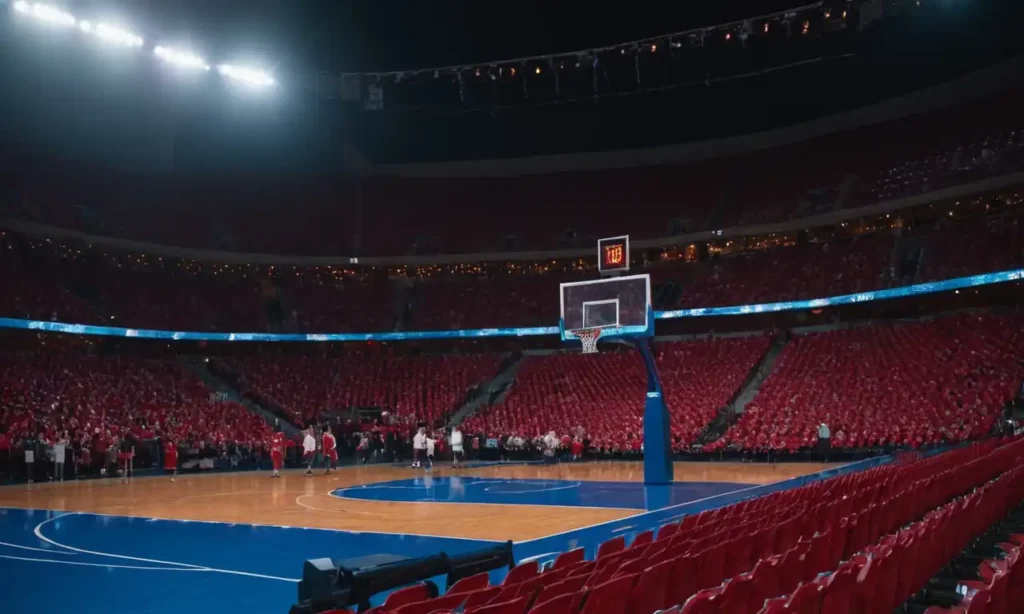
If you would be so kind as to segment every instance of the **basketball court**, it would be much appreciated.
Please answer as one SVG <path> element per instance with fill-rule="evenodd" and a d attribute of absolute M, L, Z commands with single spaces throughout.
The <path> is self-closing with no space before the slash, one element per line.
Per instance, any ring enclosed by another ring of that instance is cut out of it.
<path fill-rule="evenodd" d="M 676 482 L 670 486 L 644 486 L 641 462 L 593 462 L 555 465 L 511 464 L 425 471 L 387 465 L 346 467 L 328 476 L 303 477 L 299 471 L 273 481 L 265 471 L 181 477 L 173 483 L 163 477 L 54 483 L 0 487 L 0 572 L 12 589 L 5 591 L 6 612 L 76 611 L 81 613 L 123 611 L 162 613 L 222 611 L 229 607 L 261 612 L 284 612 L 294 602 L 303 560 L 324 557 L 348 559 L 382 553 L 411 557 L 469 552 L 511 539 L 518 560 L 540 557 L 576 546 L 591 548 L 616 535 L 631 535 L 676 517 L 854 468 L 808 464 L 676 463 Z"/>
<path fill-rule="evenodd" d="M 810 464 L 672 463 L 667 412 L 650 343 L 655 331 L 649 275 L 629 275 L 629 238 L 624 236 L 600 240 L 598 247 L 601 278 L 559 285 L 560 325 L 546 334 L 558 334 L 571 347 L 596 353 L 598 342 L 632 344 L 647 373 L 644 421 L 644 460 L 547 464 L 478 464 L 454 470 L 440 465 L 432 472 L 391 465 L 349 466 L 327 476 L 304 477 L 300 470 L 275 480 L 260 472 L 210 474 L 179 479 L 147 478 L 22 485 L 0 488 L 0 573 L 15 587 L 5 595 L 9 612 L 72 611 L 79 613 L 126 611 L 159 614 L 235 611 L 284 612 L 296 599 L 303 561 L 322 557 L 345 560 L 380 554 L 414 558 L 440 553 L 463 554 L 512 540 L 515 560 L 550 560 L 563 551 L 583 546 L 591 557 L 600 543 L 619 535 L 631 540 L 635 534 L 704 510 L 886 462 L 882 457 L 843 466 Z"/>

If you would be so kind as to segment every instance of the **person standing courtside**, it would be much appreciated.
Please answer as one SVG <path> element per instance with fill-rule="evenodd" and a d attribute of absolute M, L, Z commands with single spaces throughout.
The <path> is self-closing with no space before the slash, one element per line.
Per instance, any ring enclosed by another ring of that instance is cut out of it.
<path fill-rule="evenodd" d="M 65 430 L 58 438 L 53 448 L 53 452 L 55 467 L 55 480 L 64 481 L 64 469 L 66 457 L 66 453 L 69 442 L 68 434 Z"/>
<path fill-rule="evenodd" d="M 831 435 L 830 430 L 827 424 L 823 422 L 819 427 L 818 432 L 818 451 L 823 461 L 827 462 L 831 449 Z"/>

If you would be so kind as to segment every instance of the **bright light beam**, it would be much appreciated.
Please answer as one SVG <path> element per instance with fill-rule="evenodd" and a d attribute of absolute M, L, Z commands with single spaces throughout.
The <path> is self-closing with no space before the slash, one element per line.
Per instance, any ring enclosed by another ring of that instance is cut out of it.
<path fill-rule="evenodd" d="M 13 5 L 16 11 L 29 15 L 43 21 L 65 26 L 75 26 L 77 22 L 76 18 L 70 14 L 51 6 L 37 3 L 31 3 L 20 0 Z"/>
<path fill-rule="evenodd" d="M 171 64 L 187 68 L 209 70 L 210 67 L 203 58 L 190 53 L 177 51 L 173 49 L 160 46 L 156 46 L 154 50 L 155 55 L 161 59 Z"/>
<path fill-rule="evenodd" d="M 123 29 L 102 23 L 96 24 L 86 21 L 82 21 L 79 25 L 80 29 L 85 32 L 93 35 L 107 42 L 133 47 L 142 47 L 144 43 L 143 38 Z"/>
<path fill-rule="evenodd" d="M 275 84 L 274 79 L 263 71 L 243 67 L 224 64 L 217 67 L 218 71 L 224 76 L 229 78 L 251 86 L 262 87 L 268 87 Z"/>

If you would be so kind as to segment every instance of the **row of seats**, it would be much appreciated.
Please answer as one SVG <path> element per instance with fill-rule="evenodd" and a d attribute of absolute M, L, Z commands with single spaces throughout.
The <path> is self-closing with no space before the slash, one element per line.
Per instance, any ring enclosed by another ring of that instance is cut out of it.
<path fill-rule="evenodd" d="M 468 433 L 483 433 L 489 438 L 519 437 L 529 439 L 554 430 L 559 435 L 572 435 L 582 430 L 589 439 L 591 448 L 608 452 L 639 450 L 643 429 L 643 413 L 646 388 L 646 370 L 634 351 L 617 352 L 610 351 L 598 354 L 561 353 L 527 357 L 519 368 L 513 388 L 498 406 L 481 411 L 467 419 L 463 427 Z M 671 419 L 671 435 L 675 448 L 688 447 L 727 402 L 767 350 L 771 340 L 765 336 L 659 343 L 655 355 Z"/>
<path fill-rule="evenodd" d="M 2 354 L 0 358 L 0 432 L 9 443 L 16 446 L 30 436 L 51 444 L 64 438 L 75 447 L 101 451 L 129 434 L 139 439 L 165 437 L 182 446 L 218 448 L 232 443 L 256 448 L 269 438 L 272 431 L 266 422 L 237 403 L 213 397 L 202 381 L 176 364 L 151 361 L 127 356 L 109 357 L 62 354 Z"/>
<path fill-rule="evenodd" d="M 855 520 L 857 524 L 885 519 L 895 510 L 894 522 L 882 522 L 880 539 L 843 556 L 836 567 L 829 567 L 826 573 L 804 578 L 791 594 L 767 600 L 762 611 L 766 614 L 789 612 L 825 612 L 843 614 L 865 612 L 892 612 L 918 591 L 963 548 L 1024 499 L 1024 472 L 1018 464 L 1024 459 L 1024 448 L 1019 440 L 961 467 L 952 468 L 923 480 Z M 1016 605 L 1009 598 L 1008 569 L 990 576 L 990 583 L 975 583 L 973 587 L 988 594 L 971 595 L 979 600 L 969 612 L 1010 612 Z M 935 504 L 951 495 L 962 495 L 944 504 Z M 715 611 L 686 607 L 683 612 Z M 943 480 L 957 480 L 957 485 L 947 484 Z M 1016 556 L 1007 563 L 1015 566 Z M 930 614 L 942 609 L 928 608 Z"/>
<path fill-rule="evenodd" d="M 721 439 L 705 448 L 708 452 L 733 447 L 748 450 L 796 450 L 816 445 L 819 425 L 828 424 L 833 446 L 851 449 L 882 446 L 912 446 L 969 440 L 987 435 L 999 421 L 1004 404 L 1015 397 L 1024 376 L 1024 318 L 1019 314 L 971 314 L 912 324 L 885 324 L 797 336 L 783 349 L 770 374 L 737 423 Z"/>
<path fill-rule="evenodd" d="M 474 614 L 649 614 L 669 607 L 690 614 L 709 612 L 743 613 L 760 611 L 825 612 L 892 611 L 887 601 L 898 593 L 865 592 L 874 607 L 860 609 L 847 607 L 837 590 L 830 603 L 820 590 L 816 608 L 802 608 L 809 587 L 823 586 L 819 574 L 836 568 L 841 561 L 852 560 L 887 534 L 981 485 L 1021 462 L 1024 440 L 990 441 L 926 458 L 912 455 L 866 471 L 844 475 L 695 514 L 637 533 L 629 544 L 622 534 L 601 544 L 589 559 L 584 547 L 564 552 L 543 570 L 536 560 L 514 566 L 499 585 L 491 586 L 487 573 L 460 580 L 442 596 L 433 596 L 429 585 L 417 585 L 392 593 L 373 613 L 421 614 L 457 611 Z M 927 575 L 907 563 L 906 586 Z"/>
<path fill-rule="evenodd" d="M 979 540 L 989 539 L 988 544 L 979 544 L 980 549 L 988 549 L 992 541 L 1002 539 L 991 548 L 992 554 L 984 555 L 968 547 L 954 563 L 961 562 L 968 564 L 953 569 L 958 569 L 956 589 L 961 598 L 952 607 L 934 606 L 927 609 L 924 614 L 1012 614 L 1024 596 L 1024 565 L 1021 561 L 1021 549 L 1024 544 L 1024 534 L 1020 533 L 1020 518 L 1022 507 L 1019 503 L 1007 516 L 992 526 Z M 990 517 L 997 514 L 1001 506 L 1012 506 L 1014 501 L 1019 501 L 1024 495 L 1021 491 L 1021 471 L 1018 467 L 1007 475 L 1008 480 L 1001 481 L 999 485 L 1010 491 L 1010 496 L 992 506 L 991 510 L 985 506 L 978 513 L 979 520 L 987 510 L 992 512 Z M 957 518 L 948 524 L 953 529 L 969 528 L 970 524 L 960 525 Z M 970 563 L 976 562 L 978 557 L 982 559 L 972 570 Z M 965 579 L 972 571 L 976 578 Z M 966 519 L 968 523 L 974 522 L 974 518 Z"/>

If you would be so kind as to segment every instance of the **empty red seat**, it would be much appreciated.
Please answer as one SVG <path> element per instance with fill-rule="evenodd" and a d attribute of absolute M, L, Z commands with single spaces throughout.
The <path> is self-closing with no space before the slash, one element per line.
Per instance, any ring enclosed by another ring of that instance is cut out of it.
<path fill-rule="evenodd" d="M 639 577 L 638 573 L 618 577 L 591 588 L 588 593 L 581 614 L 625 614 L 633 587 Z"/>
<path fill-rule="evenodd" d="M 539 565 L 537 561 L 530 561 L 525 563 L 521 563 L 512 568 L 506 576 L 502 584 L 505 586 L 518 584 L 538 574 Z"/>
<path fill-rule="evenodd" d="M 382 607 L 383 610 L 387 610 L 396 609 L 401 606 L 412 603 L 426 600 L 432 597 L 431 592 L 431 585 L 424 583 L 420 583 L 414 585 L 402 588 L 394 591 L 388 595 Z"/>

